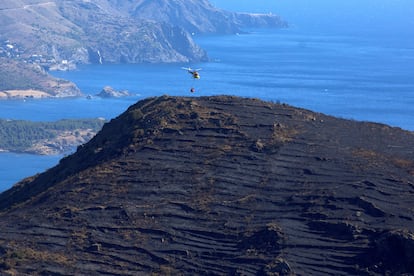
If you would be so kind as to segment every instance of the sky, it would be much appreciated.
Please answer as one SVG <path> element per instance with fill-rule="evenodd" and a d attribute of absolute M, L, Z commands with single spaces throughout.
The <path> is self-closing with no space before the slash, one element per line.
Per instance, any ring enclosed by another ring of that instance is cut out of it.
<path fill-rule="evenodd" d="M 211 3 L 218 7 L 234 11 L 251 12 L 274 13 L 280 15 L 294 27 L 318 30 L 327 30 L 332 29 L 342 32 L 351 32 L 355 31 L 362 32 L 393 34 L 414 34 L 414 0 L 306 0 L 210 0 Z"/>

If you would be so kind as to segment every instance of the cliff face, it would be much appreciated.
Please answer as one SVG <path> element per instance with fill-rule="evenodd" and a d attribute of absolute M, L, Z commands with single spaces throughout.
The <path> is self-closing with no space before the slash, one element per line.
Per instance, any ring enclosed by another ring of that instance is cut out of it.
<path fill-rule="evenodd" d="M 164 96 L 140 101 L 117 118 L 106 124 L 98 135 L 72 155 L 62 159 L 58 166 L 22 182 L 0 195 L 0 271 L 5 275 L 36 275 L 55 274 L 64 275 L 141 274 L 204 275 L 209 274 L 258 275 L 376 275 L 414 273 L 414 152 L 414 133 L 378 124 L 343 120 L 284 105 L 233 97 L 176 98 Z"/>
<path fill-rule="evenodd" d="M 234 33 L 247 26 L 260 26 L 285 27 L 286 25 L 279 17 L 267 15 L 239 15 L 214 8 L 208 1 L 192 0 L 147 1 L 143 0 L 71 0 L 1 0 L 0 5 L 0 58 L 12 60 L 21 64 L 34 64 L 50 70 L 68 70 L 76 68 L 76 64 L 95 63 L 150 63 L 195 62 L 208 60 L 207 53 L 194 42 L 192 37 L 192 33 Z M 72 96 L 81 94 L 73 84 L 63 83 L 48 76 L 39 80 L 40 91 L 28 91 L 22 83 L 20 73 L 27 75 L 23 70 L 28 66 L 24 66 L 13 75 L 11 70 L 0 68 L 0 75 L 11 76 L 10 80 L 17 78 L 19 82 L 12 85 L 11 91 L 1 91 L 0 98 L 31 97 L 65 96 Z M 53 87 L 45 87 L 48 82 L 54 82 Z"/>
<path fill-rule="evenodd" d="M 57 67 L 63 61 L 71 63 L 114 63 L 125 62 L 129 63 L 150 62 L 178 62 L 201 61 L 207 59 L 206 53 L 193 42 L 190 32 L 234 32 L 246 24 L 251 26 L 251 22 L 238 18 L 237 14 L 227 12 L 217 9 L 210 5 L 208 1 L 159 1 L 97 0 L 91 1 L 75 0 L 71 1 L 59 0 L 3 0 L 0 4 L 0 36 L 1 42 L 7 41 L 7 45 L 13 45 L 19 49 L 19 58 Z M 269 24 L 275 27 L 285 26 L 278 16 L 264 16 Z M 13 51 L 4 45 L 0 45 L 0 55 L 13 55 Z"/>
<path fill-rule="evenodd" d="M 11 7 L 7 2 L 0 4 L 0 20 L 5 23 L 0 28 L 2 34 L 1 39 L 16 45 L 19 49 L 19 58 L 47 65 L 60 65 L 63 61 L 72 63 L 151 62 L 180 62 L 194 60 L 205 60 L 206 56 L 205 52 L 195 45 L 187 33 L 182 29 L 177 30 L 170 24 L 136 20 L 125 13 L 118 11 L 116 6 L 111 5 L 105 1 L 65 1 L 61 0 L 32 2 L 26 1 L 18 2 Z M 180 49 L 182 48 L 187 49 L 184 54 Z"/>
<path fill-rule="evenodd" d="M 191 33 L 222 33 L 226 34 L 240 32 L 242 27 L 285 27 L 288 25 L 279 17 L 274 15 L 239 13 L 230 12 L 218 9 L 211 5 L 209 1 L 205 0 L 179 0 L 173 1 L 155 0 L 140 0 L 132 2 L 126 9 L 132 16 L 136 18 L 155 20 L 162 22 L 167 22 L 173 25 L 179 26 Z M 121 0 L 110 0 L 113 2 L 124 2 Z"/>

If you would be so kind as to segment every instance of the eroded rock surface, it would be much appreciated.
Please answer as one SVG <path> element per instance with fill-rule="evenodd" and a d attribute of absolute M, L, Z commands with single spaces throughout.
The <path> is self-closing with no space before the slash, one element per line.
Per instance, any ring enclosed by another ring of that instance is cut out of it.
<path fill-rule="evenodd" d="M 344 120 L 285 105 L 227 96 L 215 97 L 185 98 L 165 96 L 143 100 L 132 106 L 123 114 L 105 125 L 101 132 L 74 154 L 61 160 L 59 165 L 40 175 L 27 179 L 0 195 L 0 271 L 5 275 L 101 275 L 105 274 L 140 275 L 148 274 L 171 275 L 384 275 L 413 275 L 414 191 L 414 134 L 410 132 L 380 124 Z"/>

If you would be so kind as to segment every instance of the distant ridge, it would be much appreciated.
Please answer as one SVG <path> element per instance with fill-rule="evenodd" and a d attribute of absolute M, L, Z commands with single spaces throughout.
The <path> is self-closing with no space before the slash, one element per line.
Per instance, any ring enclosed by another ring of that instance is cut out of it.
<path fill-rule="evenodd" d="M 45 173 L 27 179 L 0 195 L 0 271 L 5 275 L 299 275 L 414 275 L 414 133 L 380 124 L 345 120 L 286 105 L 228 96 L 191 98 L 163 96 L 139 101 L 118 117 L 107 123 L 93 139 Z"/>
<path fill-rule="evenodd" d="M 0 8 L 0 56 L 22 59 L 54 68 L 69 67 L 81 63 L 135 63 L 188 62 L 203 61 L 207 60 L 206 52 L 199 47 L 192 39 L 192 33 L 232 33 L 239 32 L 242 27 L 286 27 L 286 23 L 275 15 L 254 15 L 233 13 L 217 9 L 205 0 L 150 0 L 95 0 L 91 1 L 77 0 L 1 0 Z"/>
<path fill-rule="evenodd" d="M 40 74 L 36 68 L 43 70 L 73 70 L 79 64 L 130 63 L 182 63 L 208 61 L 208 53 L 194 42 L 193 35 L 203 33 L 235 33 L 246 27 L 284 27 L 288 25 L 276 15 L 264 15 L 240 14 L 217 9 L 205 0 L 93 0 L 1 0 L 0 5 L 0 99 L 58 97 L 79 96 L 81 93 L 75 84 L 52 78 L 44 72 Z"/>

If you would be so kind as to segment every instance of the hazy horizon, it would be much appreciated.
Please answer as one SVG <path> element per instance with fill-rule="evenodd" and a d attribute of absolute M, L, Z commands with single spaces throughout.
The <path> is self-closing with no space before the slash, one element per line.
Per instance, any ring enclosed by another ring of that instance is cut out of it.
<path fill-rule="evenodd" d="M 341 33 L 349 33 L 358 32 L 392 35 L 405 34 L 414 34 L 414 1 L 410 0 L 365 0 L 361 1 L 355 0 L 341 1 L 315 0 L 311 1 L 305 0 L 258 0 L 254 1 L 248 0 L 210 0 L 211 3 L 220 8 L 242 12 L 274 13 L 279 15 L 285 19 L 293 27 L 324 31 L 337 31 Z"/>

